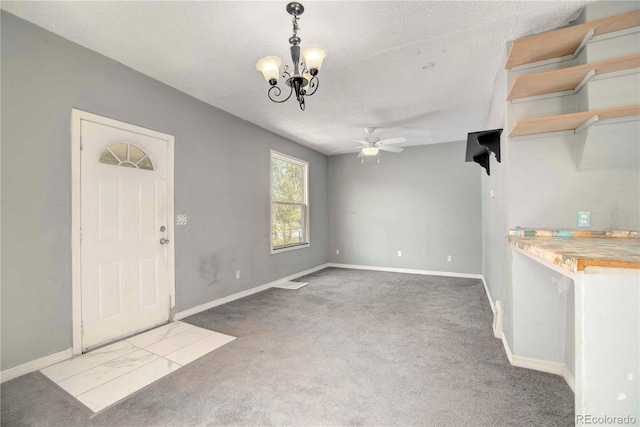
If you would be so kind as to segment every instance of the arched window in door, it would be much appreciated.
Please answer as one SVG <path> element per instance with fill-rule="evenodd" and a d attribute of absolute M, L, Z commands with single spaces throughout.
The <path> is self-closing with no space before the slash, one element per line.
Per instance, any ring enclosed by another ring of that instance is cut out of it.
<path fill-rule="evenodd" d="M 148 170 L 154 170 L 151 160 L 144 151 L 135 145 L 128 143 L 116 143 L 106 148 L 101 154 L 98 162 L 105 164 Z"/>

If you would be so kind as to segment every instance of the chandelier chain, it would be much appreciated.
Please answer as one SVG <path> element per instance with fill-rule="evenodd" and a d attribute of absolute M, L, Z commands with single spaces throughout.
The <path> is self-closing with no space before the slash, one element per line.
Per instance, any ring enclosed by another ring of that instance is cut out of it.
<path fill-rule="evenodd" d="M 299 18 L 298 16 L 294 16 L 292 19 L 293 29 L 293 36 L 291 37 L 297 37 L 297 33 L 299 30 L 300 29 L 298 23 Z"/>

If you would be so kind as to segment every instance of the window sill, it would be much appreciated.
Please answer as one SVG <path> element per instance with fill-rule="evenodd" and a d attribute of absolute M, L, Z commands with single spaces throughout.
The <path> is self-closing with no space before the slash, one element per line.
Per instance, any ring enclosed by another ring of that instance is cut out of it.
<path fill-rule="evenodd" d="M 271 249 L 271 254 L 276 254 L 289 251 L 308 248 L 311 245 L 308 243 L 303 243 L 305 244 L 300 244 L 296 245 L 274 248 Z"/>

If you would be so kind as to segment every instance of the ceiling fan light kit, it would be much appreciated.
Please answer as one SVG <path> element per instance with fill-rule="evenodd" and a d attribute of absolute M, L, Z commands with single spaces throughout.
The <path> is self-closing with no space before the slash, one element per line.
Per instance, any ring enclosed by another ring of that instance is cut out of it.
<path fill-rule="evenodd" d="M 362 149 L 362 154 L 365 156 L 374 156 L 378 154 L 379 150 L 379 148 L 375 147 L 366 147 Z"/>
<path fill-rule="evenodd" d="M 305 96 L 312 96 L 316 91 L 319 85 L 319 81 L 317 77 L 327 53 L 324 48 L 314 45 L 308 46 L 301 50 L 300 44 L 301 40 L 297 35 L 299 28 L 298 23 L 299 17 L 304 11 L 303 5 L 296 2 L 290 2 L 285 9 L 292 16 L 293 34 L 289 39 L 291 57 L 293 65 L 293 75 L 289 71 L 289 66 L 285 65 L 282 77 L 291 90 L 285 98 L 278 84 L 281 62 L 280 58 L 273 56 L 262 58 L 256 65 L 256 69 L 262 73 L 265 79 L 271 86 L 268 91 L 268 96 L 270 100 L 276 103 L 286 102 L 294 92 L 301 110 L 305 111 Z M 304 60 L 301 64 L 300 60 L 301 54 Z"/>
<path fill-rule="evenodd" d="M 389 138 L 382 140 L 378 137 L 372 135 L 376 128 L 370 127 L 364 129 L 368 137 L 355 141 L 364 145 L 357 157 L 361 158 L 361 162 L 364 163 L 364 156 L 377 156 L 377 163 L 380 163 L 380 151 L 385 151 L 397 153 L 402 152 L 404 148 L 388 146 L 384 144 L 393 144 L 407 142 L 406 138 L 401 137 Z"/>
<path fill-rule="evenodd" d="M 391 146 L 391 144 L 395 144 L 407 142 L 407 138 L 401 137 L 387 138 L 382 140 L 378 137 L 372 135 L 376 128 L 369 127 L 364 129 L 367 134 L 365 138 L 356 140 L 354 141 L 363 145 L 360 149 L 359 153 L 357 157 L 361 159 L 364 164 L 364 156 L 378 156 L 378 164 L 379 160 L 380 151 L 384 151 L 396 153 L 400 153 L 405 149 Z M 351 151 L 356 147 L 332 151 L 331 154 L 347 151 Z"/>

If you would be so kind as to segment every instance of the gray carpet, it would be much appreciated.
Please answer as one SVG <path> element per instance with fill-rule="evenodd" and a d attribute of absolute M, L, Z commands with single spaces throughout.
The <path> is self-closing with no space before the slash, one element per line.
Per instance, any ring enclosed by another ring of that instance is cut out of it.
<path fill-rule="evenodd" d="M 550 426 L 573 425 L 573 394 L 561 377 L 510 366 L 500 342 L 491 335 L 492 314 L 480 280 L 330 268 L 299 279 L 311 284 L 298 290 L 272 289 L 195 315 L 184 320 L 195 325 L 238 337 L 235 341 L 203 357 L 95 416 L 40 373 L 29 374 L 1 385 L 1 421 L 3 426 L 32 426 L 111 425 L 121 426 L 254 425 L 333 426 L 337 425 L 392 426 Z"/>

